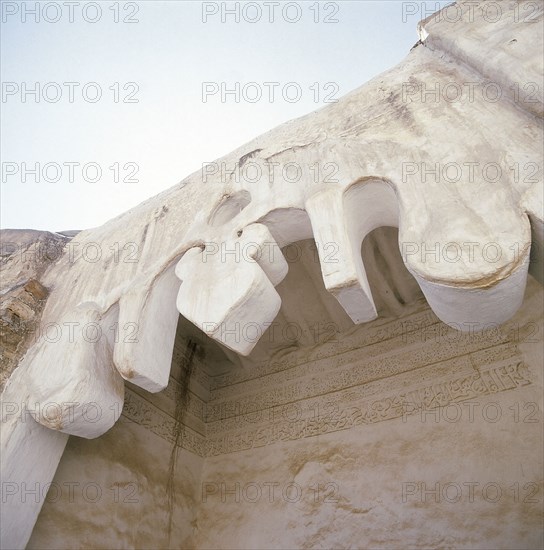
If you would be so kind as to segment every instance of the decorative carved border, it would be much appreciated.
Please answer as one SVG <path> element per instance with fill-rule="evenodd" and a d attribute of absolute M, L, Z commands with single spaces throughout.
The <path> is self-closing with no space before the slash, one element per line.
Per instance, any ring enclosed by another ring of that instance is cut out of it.
<path fill-rule="evenodd" d="M 259 366 L 256 372 L 221 375 L 215 380 L 207 376 L 208 387 L 212 388 L 210 402 L 206 402 L 190 393 L 180 446 L 202 457 L 225 454 L 273 444 L 316 436 L 401 417 L 531 384 L 531 373 L 523 362 L 518 346 L 499 330 L 492 338 L 474 335 L 470 339 L 451 342 L 447 338 L 438 342 L 432 337 L 435 333 L 443 336 L 444 325 L 436 323 L 429 311 L 411 315 L 409 321 L 425 328 L 428 339 L 421 341 L 421 334 L 416 330 L 404 333 L 407 319 L 400 319 L 384 324 L 378 328 L 362 327 L 361 334 L 351 334 L 338 346 L 324 345 L 311 351 L 310 356 L 298 356 L 299 364 L 271 362 Z M 170 443 L 175 444 L 174 401 L 178 382 L 171 378 L 169 387 L 160 394 L 168 399 L 170 412 L 165 411 L 136 392 L 127 388 L 123 416 L 149 430 Z M 187 426 L 204 426 L 204 434 Z"/>

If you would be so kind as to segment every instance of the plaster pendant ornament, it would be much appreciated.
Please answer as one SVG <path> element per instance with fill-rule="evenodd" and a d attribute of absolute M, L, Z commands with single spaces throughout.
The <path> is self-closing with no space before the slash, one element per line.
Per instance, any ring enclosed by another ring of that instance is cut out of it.
<path fill-rule="evenodd" d="M 182 258 L 176 268 L 176 274 L 182 282 L 177 300 L 177 308 L 184 316 L 207 334 L 231 349 L 247 356 L 253 347 L 252 343 L 240 339 L 237 327 L 251 323 L 257 325 L 258 330 L 266 329 L 266 324 L 273 321 L 281 307 L 281 299 L 273 287 L 281 282 L 287 273 L 287 264 L 280 251 L 276 251 L 275 257 L 264 253 L 265 246 L 274 245 L 275 241 L 265 225 L 252 224 L 236 233 L 236 238 L 222 241 L 220 249 L 215 242 L 205 244 L 203 248 L 192 248 Z M 194 289 L 203 280 L 207 281 L 207 288 L 195 295 Z M 227 256 L 232 256 L 232 261 L 227 261 Z"/>

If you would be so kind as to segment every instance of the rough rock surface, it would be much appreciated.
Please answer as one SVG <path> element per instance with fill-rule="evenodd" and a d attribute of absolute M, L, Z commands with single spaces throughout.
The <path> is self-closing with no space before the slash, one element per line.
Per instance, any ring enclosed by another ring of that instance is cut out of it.
<path fill-rule="evenodd" d="M 2 345 L 0 352 L 0 390 L 4 387 L 5 383 L 22 355 L 32 342 L 49 291 L 40 281 L 46 269 L 59 259 L 69 238 L 60 234 L 31 230 L 0 230 L 0 338 Z"/>

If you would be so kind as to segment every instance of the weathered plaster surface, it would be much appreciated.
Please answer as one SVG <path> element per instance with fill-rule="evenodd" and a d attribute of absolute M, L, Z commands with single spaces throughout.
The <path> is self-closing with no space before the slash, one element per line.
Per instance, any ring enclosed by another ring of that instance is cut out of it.
<path fill-rule="evenodd" d="M 202 461 L 195 455 L 180 449 L 173 477 L 174 500 L 168 500 L 171 446 L 168 442 L 125 417 L 121 417 L 118 423 L 101 438 L 90 440 L 75 437 L 70 439 L 54 479 L 42 513 L 27 547 L 39 549 L 108 548 L 195 548 L 193 533 L 199 496 L 198 483 Z"/>
<path fill-rule="evenodd" d="M 420 300 L 406 306 L 399 320 L 369 322 L 335 344 L 336 355 L 325 342 L 305 352 L 306 356 L 318 354 L 326 359 L 300 362 L 303 350 L 249 371 L 231 366 L 230 372 L 209 376 L 212 366 L 198 360 L 185 419 L 188 435 L 178 459 L 175 523 L 178 529 L 170 542 L 177 548 L 463 548 L 534 549 L 542 547 L 543 456 L 542 311 L 543 289 L 531 279 L 523 307 L 508 326 L 483 336 L 456 333 L 440 322 Z M 70 548 L 81 543 L 97 548 L 166 547 L 166 474 L 174 430 L 174 378 L 166 390 L 149 398 L 134 387 L 130 388 L 122 417 L 109 433 L 96 440 L 71 439 L 53 482 L 65 490 L 58 501 L 52 491 L 34 531 L 29 548 Z M 113 503 L 112 485 L 136 482 L 141 492 L 137 504 Z M 104 495 L 99 503 L 85 502 L 80 489 L 90 483 L 100 484 Z M 68 482 L 78 481 L 77 506 L 68 503 Z M 410 333 L 397 332 L 402 326 L 410 328 Z"/>
<path fill-rule="evenodd" d="M 103 226 L 79 233 L 61 258 L 39 278 L 50 294 L 39 324 L 65 327 L 58 342 L 39 340 L 24 355 L 2 394 L 3 402 L 32 410 L 31 416 L 9 415 L 2 427 L 2 480 L 50 482 L 69 435 L 93 439 L 113 428 L 125 402 L 125 415 L 171 445 L 180 442 L 178 408 L 165 394 L 187 396 L 183 447 L 205 461 L 202 479 L 216 479 L 222 459 L 230 476 L 246 475 L 226 457 L 248 457 L 247 472 L 268 476 L 275 461 L 279 476 L 298 475 L 305 484 L 329 471 L 336 455 L 349 466 L 338 471 L 339 481 L 354 478 L 357 467 L 381 481 L 369 499 L 390 514 L 378 534 L 373 521 L 364 532 L 341 528 L 344 511 L 363 518 L 365 509 L 345 487 L 343 507 L 307 511 L 324 515 L 297 523 L 283 503 L 263 529 L 282 545 L 327 546 L 335 535 L 320 531 L 323 521 L 331 521 L 340 545 L 397 543 L 391 527 L 406 509 L 421 527 L 406 535 L 417 546 L 466 546 L 536 546 L 536 513 L 523 507 L 488 508 L 488 501 L 450 520 L 467 528 L 454 540 L 454 526 L 426 507 L 398 508 L 393 483 L 422 463 L 438 483 L 463 473 L 474 460 L 474 475 L 492 474 L 503 484 L 507 462 L 516 482 L 541 483 L 537 428 L 533 424 L 492 426 L 487 422 L 446 428 L 439 423 L 427 439 L 428 424 L 406 428 L 407 402 L 427 409 L 435 401 L 445 405 L 471 399 L 500 401 L 508 411 L 515 393 L 521 403 L 538 402 L 542 386 L 535 346 L 541 346 L 542 329 L 536 309 L 542 296 L 533 279 L 526 292 L 527 271 L 542 277 L 542 92 L 530 97 L 505 94 L 499 101 L 489 101 L 483 91 L 491 79 L 505 91 L 524 83 L 542 81 L 542 10 L 537 10 L 534 22 L 514 21 L 516 2 L 506 0 L 500 25 L 470 14 L 471 2 L 459 0 L 465 19 L 457 26 L 434 18 L 421 23 L 423 43 L 414 48 L 403 62 L 325 108 L 270 131 Z M 228 507 L 224 517 L 249 530 L 239 540 L 229 528 L 213 532 L 209 522 L 214 512 L 199 503 L 201 530 L 180 532 L 175 541 L 197 546 L 241 547 L 263 533 L 250 519 L 261 503 L 246 512 Z M 3 546 L 24 547 L 42 503 L 18 503 L 2 508 Z M 270 329 L 259 339 L 229 337 L 238 325 L 262 329 L 275 320 L 283 327 L 293 320 L 305 329 L 293 342 L 284 336 L 268 339 Z M 416 91 L 450 85 L 473 83 L 474 101 L 430 101 Z M 255 429 L 246 414 L 300 402 L 301 419 L 272 419 Z M 480 169 L 456 181 L 422 177 L 424 169 L 476 162 Z M 332 321 L 338 341 L 310 341 L 314 324 Z M 338 416 L 310 417 L 330 393 L 342 404 Z M 71 446 L 101 450 L 91 458 L 90 477 L 103 470 L 101 439 Z M 189 384 L 175 357 L 192 348 L 196 367 Z M 407 330 L 402 320 L 438 333 L 438 344 L 422 343 L 418 329 Z M 112 544 L 131 546 L 129 528 L 111 528 Z M 494 261 L 464 245 L 472 242 L 480 251 L 491 242 L 501 253 Z M 470 523 L 481 514 L 495 522 L 476 535 Z M 456 262 L 444 260 L 443 251 L 451 242 L 463 252 Z M 496 331 L 471 334 L 460 345 L 453 335 L 500 324 Z M 492 163 L 501 167 L 497 181 L 484 177 L 480 167 Z M 247 257 L 223 256 L 223 248 L 252 247 Z M 302 242 L 303 258 L 290 266 L 287 251 Z M 302 171 L 296 183 L 281 175 L 290 162 Z M 518 335 L 538 327 L 537 342 L 527 347 Z M 141 473 L 158 463 L 150 449 L 142 455 Z M 434 446 L 448 458 L 442 471 L 430 455 Z M 306 446 L 319 458 L 298 460 L 292 453 Z M 309 269 L 309 247 L 315 238 L 319 260 Z M 91 423 L 87 416 L 90 403 L 103 413 Z M 293 529 L 277 528 L 276 517 L 294 521 Z M 440 529 L 421 531 L 432 513 Z M 398 227 L 395 248 L 384 226 Z M 381 478 L 374 459 L 392 466 Z M 93 340 L 84 332 L 90 325 L 102 336 Z M 272 246 L 278 252 L 271 258 L 257 253 Z M 330 262 L 327 245 L 333 243 L 337 262 Z M 261 177 L 243 175 L 249 164 Z M 319 455 L 316 439 L 331 450 Z M 354 448 L 367 460 L 354 463 Z M 422 455 L 423 440 L 430 441 L 431 450 Z M 23 461 L 19 449 L 34 446 Z M 420 253 L 438 245 L 439 255 Z M 482 445 L 471 447 L 473 436 L 481 437 Z M 495 464 L 480 467 L 479 456 Z M 178 322 L 178 311 L 193 323 Z M 488 434 L 504 436 L 497 445 Z M 403 429 L 408 441 L 396 443 Z M 511 465 L 522 456 L 520 471 Z M 402 274 L 395 281 L 391 265 Z M 122 512 L 125 527 L 131 511 Z M 401 468 L 400 450 L 408 458 Z M 539 168 L 527 175 L 527 165 Z"/>

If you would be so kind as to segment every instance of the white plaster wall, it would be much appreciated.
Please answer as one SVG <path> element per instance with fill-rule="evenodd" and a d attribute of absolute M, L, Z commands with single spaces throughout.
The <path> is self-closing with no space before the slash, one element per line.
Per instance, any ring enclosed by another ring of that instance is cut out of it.
<path fill-rule="evenodd" d="M 71 550 L 78 548 L 128 549 L 191 548 L 195 545 L 193 536 L 197 506 L 197 485 L 200 478 L 201 458 L 180 448 L 175 473 L 175 497 L 173 502 L 171 529 L 169 525 L 169 503 L 167 493 L 169 466 L 172 445 L 139 425 L 122 416 L 112 429 L 100 438 L 88 440 L 74 436 L 70 438 L 28 545 L 29 549 Z M 97 487 L 101 488 L 101 497 L 97 498 Z"/>
<path fill-rule="evenodd" d="M 544 491 L 543 482 L 542 287 L 532 280 L 523 307 L 515 319 L 515 326 L 524 327 L 532 342 L 519 344 L 534 383 L 517 389 L 484 396 L 441 410 L 425 412 L 314 437 L 205 459 L 202 472 L 196 549 L 393 548 L 537 549 L 543 546 L 542 518 Z M 497 486 L 503 494 L 497 498 Z"/>
<path fill-rule="evenodd" d="M 173 530 L 168 547 L 166 482 L 171 445 L 145 428 L 153 422 L 144 415 L 141 426 L 122 417 L 112 430 L 94 441 L 71 437 L 54 482 L 98 483 L 105 491 L 100 503 L 89 503 L 76 491 L 76 500 L 70 504 L 67 493 L 57 502 L 45 502 L 28 548 L 194 548 L 199 549 L 388 548 L 442 548 L 535 549 L 542 548 L 543 464 L 543 409 L 542 346 L 544 331 L 542 312 L 544 289 L 530 278 L 522 308 L 507 329 L 526 368 L 520 387 L 488 393 L 444 408 L 420 412 L 309 437 L 200 458 L 183 450 L 178 460 Z M 488 344 L 478 336 L 478 353 L 473 352 L 464 335 L 455 349 L 454 368 L 465 368 L 473 358 L 489 355 L 491 363 L 500 365 L 500 347 L 492 337 Z M 138 503 L 114 503 L 111 487 L 133 482 L 139 483 Z M 437 358 L 450 335 L 442 341 L 428 343 L 422 334 L 406 344 L 406 363 L 410 362 L 421 336 L 421 350 L 435 349 Z M 218 422 L 236 438 L 236 428 L 248 427 L 243 417 L 233 418 L 230 424 Z M 398 377 L 386 378 L 384 386 L 399 387 Z M 232 391 L 227 387 L 215 390 L 217 400 Z M 419 380 L 434 383 L 441 372 L 431 377 L 421 375 Z M 406 376 L 400 386 L 414 382 Z M 300 379 L 303 390 L 310 381 Z M 392 353 L 383 355 L 384 365 Z M 279 378 L 277 389 L 285 383 Z"/>

